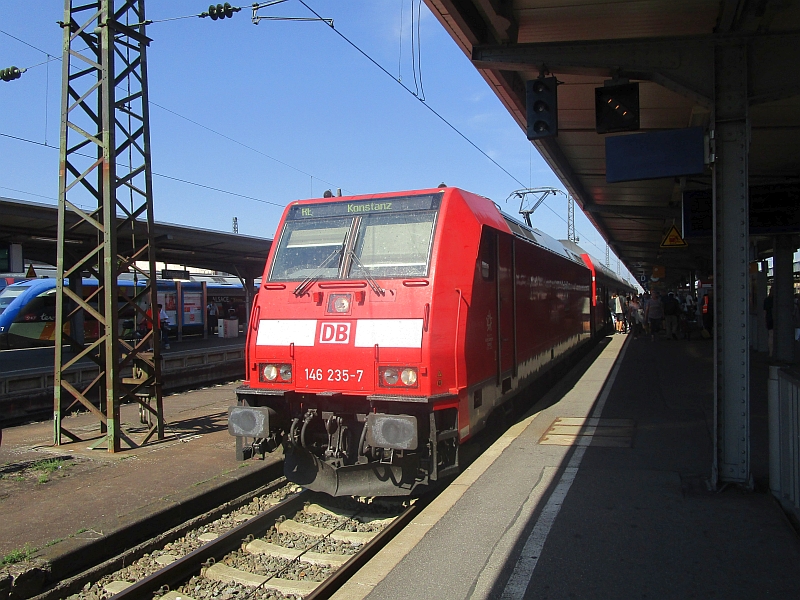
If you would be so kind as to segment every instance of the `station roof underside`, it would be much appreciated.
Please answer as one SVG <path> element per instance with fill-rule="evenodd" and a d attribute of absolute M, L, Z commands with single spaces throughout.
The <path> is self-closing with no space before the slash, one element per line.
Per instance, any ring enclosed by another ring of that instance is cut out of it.
<path fill-rule="evenodd" d="M 478 70 L 524 132 L 527 128 L 525 83 L 545 72 L 558 77 L 558 135 L 532 142 L 586 214 L 634 276 L 649 274 L 655 265 L 665 266 L 672 284 L 687 277 L 690 270 L 709 275 L 713 267 L 711 238 L 688 240 L 688 249 L 659 248 L 673 223 L 681 230 L 683 190 L 712 188 L 711 168 L 699 176 L 614 183 L 606 183 L 605 135 L 596 134 L 594 90 L 613 77 L 640 82 L 640 132 L 710 126 L 714 94 L 714 50 L 720 44 L 746 42 L 751 67 L 748 71 L 750 134 L 749 185 L 797 182 L 800 172 L 800 70 L 796 69 L 797 48 L 800 44 L 800 1 L 772 0 L 425 0 L 427 5 Z M 758 251 L 769 253 L 770 239 L 761 240 Z"/>
<path fill-rule="evenodd" d="M 262 274 L 272 240 L 230 233 L 218 232 L 164 223 L 154 223 L 156 260 L 160 262 L 228 273 L 245 278 L 257 278 Z M 58 210 L 55 206 L 0 197 L 0 244 L 21 243 L 25 260 L 55 265 L 57 256 Z M 71 230 L 66 245 L 77 253 L 88 252 L 97 245 L 96 230 L 78 227 Z M 146 231 L 145 223 L 137 220 L 134 235 L 144 236 Z M 67 218 L 76 223 L 74 214 L 67 213 Z M 125 244 L 124 235 L 119 243 Z"/>

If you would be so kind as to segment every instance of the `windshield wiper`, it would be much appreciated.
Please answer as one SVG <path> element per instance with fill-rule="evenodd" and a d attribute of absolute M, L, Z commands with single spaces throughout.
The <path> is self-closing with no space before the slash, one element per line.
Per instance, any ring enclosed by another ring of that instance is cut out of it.
<path fill-rule="evenodd" d="M 342 252 L 344 246 L 343 245 L 336 249 L 307 277 L 297 286 L 293 292 L 296 297 L 302 296 L 309 287 L 321 276 L 322 272 L 328 265 L 334 257 Z"/>
<path fill-rule="evenodd" d="M 350 257 L 354 260 L 364 273 L 365 278 L 372 289 L 375 293 L 381 296 L 385 295 L 385 291 L 374 279 L 370 274 L 368 269 L 360 260 L 353 250 L 351 249 L 348 253 Z"/>

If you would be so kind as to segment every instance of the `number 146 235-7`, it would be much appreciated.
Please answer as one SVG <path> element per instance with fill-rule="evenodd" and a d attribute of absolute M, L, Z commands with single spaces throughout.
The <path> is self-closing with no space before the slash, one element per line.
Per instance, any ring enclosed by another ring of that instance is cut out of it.
<path fill-rule="evenodd" d="M 361 382 L 364 371 L 359 369 L 351 371 L 344 369 L 339 369 L 305 368 L 305 378 L 310 381 L 326 381 L 347 382 L 351 380 Z"/>

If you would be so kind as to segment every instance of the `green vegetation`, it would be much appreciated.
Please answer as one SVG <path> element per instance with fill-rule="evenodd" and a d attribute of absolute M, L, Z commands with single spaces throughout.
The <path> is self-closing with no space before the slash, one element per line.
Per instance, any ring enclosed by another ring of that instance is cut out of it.
<path fill-rule="evenodd" d="M 27 544 L 22 548 L 13 550 L 0 559 L 0 566 L 14 564 L 26 560 L 39 550 Z"/>
<path fill-rule="evenodd" d="M 63 459 L 57 458 L 52 459 L 44 459 L 36 462 L 31 466 L 31 470 L 39 472 L 37 483 L 40 484 L 46 484 L 49 480 L 49 475 L 56 471 L 69 466 Z"/>
<path fill-rule="evenodd" d="M 36 462 L 32 465 L 31 469 L 48 474 L 67 466 L 63 459 L 55 458 L 53 459 L 44 459 Z"/>

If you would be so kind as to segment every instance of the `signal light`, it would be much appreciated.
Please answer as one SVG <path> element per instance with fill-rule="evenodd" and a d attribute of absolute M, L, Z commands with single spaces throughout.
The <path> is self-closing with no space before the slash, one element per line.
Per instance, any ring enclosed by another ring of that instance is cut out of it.
<path fill-rule="evenodd" d="M 212 20 L 215 20 L 227 18 L 231 18 L 234 12 L 238 12 L 242 9 L 239 7 L 234 7 L 228 2 L 222 4 L 210 5 L 207 13 L 203 13 L 199 16 L 203 17 L 210 16 Z"/>
<path fill-rule="evenodd" d="M 0 80 L 8 82 L 20 78 L 21 74 L 25 70 L 21 70 L 13 65 L 12 67 L 7 68 L 0 70 Z"/>
<path fill-rule="evenodd" d="M 596 129 L 598 134 L 640 130 L 639 93 L 639 83 L 627 83 L 626 84 L 610 85 L 595 89 Z"/>
<path fill-rule="evenodd" d="M 557 135 L 558 131 L 557 106 L 557 82 L 556 77 L 540 78 L 526 82 L 527 135 L 528 140 L 537 139 Z"/>

